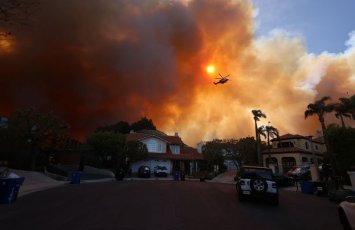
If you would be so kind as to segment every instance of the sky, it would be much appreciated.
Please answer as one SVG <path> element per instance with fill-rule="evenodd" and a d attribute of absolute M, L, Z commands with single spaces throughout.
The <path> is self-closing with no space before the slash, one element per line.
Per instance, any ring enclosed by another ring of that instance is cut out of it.
<path fill-rule="evenodd" d="M 270 124 L 279 129 L 281 135 L 288 133 L 314 136 L 321 126 L 315 117 L 304 119 L 304 112 L 309 104 L 324 96 L 332 97 L 334 103 L 338 98 L 355 94 L 355 34 L 354 17 L 349 13 L 353 5 L 352 1 L 310 1 L 272 0 L 268 1 L 230 0 L 203 1 L 197 0 L 168 1 L 164 0 L 101 0 L 56 0 L 48 1 L 40 0 L 39 4 L 30 16 L 26 25 L 0 23 L 0 35 L 10 31 L 12 35 L 0 38 L 0 115 L 7 116 L 18 109 L 32 107 L 45 111 L 53 111 L 70 124 L 72 136 L 83 141 L 97 127 L 122 121 L 133 122 L 145 116 L 153 120 L 158 129 L 173 136 L 176 131 L 185 143 L 194 146 L 201 140 L 211 140 L 215 138 L 239 138 L 254 135 L 254 123 L 251 110 L 260 108 L 268 117 L 260 121 L 259 125 Z M 230 80 L 225 84 L 213 85 L 219 72 L 224 75 L 230 74 Z M 326 123 L 339 122 L 332 113 L 326 116 Z M 206 67 L 214 64 L 215 73 L 207 73 Z M 347 125 L 354 126 L 354 122 L 346 120 Z"/>
<path fill-rule="evenodd" d="M 355 29 L 355 18 L 354 14 L 355 8 L 355 0 L 343 0 L 339 1 L 331 0 L 265 0 L 253 0 L 256 12 L 255 22 L 257 23 L 256 36 L 265 36 L 271 31 L 277 29 L 281 29 L 293 34 L 303 37 L 308 52 L 318 54 L 323 52 L 338 53 L 343 52 L 347 47 L 345 43 L 348 39 L 349 33 Z"/>

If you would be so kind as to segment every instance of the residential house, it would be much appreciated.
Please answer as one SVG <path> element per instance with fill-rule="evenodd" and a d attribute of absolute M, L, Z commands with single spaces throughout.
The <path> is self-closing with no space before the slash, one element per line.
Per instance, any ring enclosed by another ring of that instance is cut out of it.
<path fill-rule="evenodd" d="M 262 152 L 264 165 L 271 165 L 275 168 L 275 172 L 281 173 L 285 173 L 291 169 L 292 167 L 301 165 L 307 163 L 311 163 L 316 160 L 318 163 L 322 162 L 325 151 L 326 153 L 326 148 L 323 137 L 313 138 L 310 136 L 306 136 L 289 134 L 285 134 L 277 138 L 271 139 L 272 145 L 269 152 L 269 149 L 267 149 Z"/>
<path fill-rule="evenodd" d="M 199 162 L 203 161 L 203 155 L 197 152 L 197 149 L 187 146 L 181 139 L 177 133 L 172 136 L 166 134 L 160 131 L 154 130 L 140 130 L 142 131 L 133 132 L 129 133 L 127 137 L 127 141 L 139 141 L 145 144 L 148 150 L 148 159 L 144 161 L 134 162 L 131 166 L 132 173 L 137 173 L 140 166 L 148 166 L 153 171 L 155 166 L 166 166 L 170 173 L 176 170 L 181 170 L 185 171 L 185 173 L 190 175 L 194 173 L 199 171 Z"/>

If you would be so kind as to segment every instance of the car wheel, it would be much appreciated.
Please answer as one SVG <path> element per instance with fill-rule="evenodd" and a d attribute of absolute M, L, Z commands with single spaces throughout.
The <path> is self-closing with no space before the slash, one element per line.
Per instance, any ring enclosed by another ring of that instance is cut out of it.
<path fill-rule="evenodd" d="M 267 184 L 265 180 L 261 179 L 253 179 L 250 181 L 251 187 L 251 188 L 254 192 L 259 193 L 264 193 L 267 189 Z"/>
<path fill-rule="evenodd" d="M 343 226 L 344 230 L 351 230 L 351 228 L 348 220 L 346 214 L 345 214 L 343 209 L 341 208 L 340 207 L 338 211 L 339 215 L 340 221 Z"/>

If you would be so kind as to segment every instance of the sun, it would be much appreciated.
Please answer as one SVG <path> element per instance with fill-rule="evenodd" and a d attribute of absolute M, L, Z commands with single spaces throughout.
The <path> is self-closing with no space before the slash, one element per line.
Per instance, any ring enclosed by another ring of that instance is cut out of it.
<path fill-rule="evenodd" d="M 215 72 L 215 68 L 214 65 L 208 65 L 206 68 L 207 73 L 211 74 Z"/>

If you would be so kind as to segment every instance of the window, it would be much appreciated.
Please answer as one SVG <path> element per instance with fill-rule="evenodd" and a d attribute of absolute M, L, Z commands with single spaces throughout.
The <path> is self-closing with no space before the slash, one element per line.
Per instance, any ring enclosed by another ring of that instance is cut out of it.
<path fill-rule="evenodd" d="M 315 145 L 315 149 L 318 150 L 318 145 Z"/>
<path fill-rule="evenodd" d="M 152 139 L 148 141 L 146 145 L 148 150 L 148 152 L 155 152 L 159 153 L 162 152 L 162 144 L 156 140 Z"/>
<path fill-rule="evenodd" d="M 280 142 L 282 143 L 278 143 L 278 148 L 283 148 L 294 147 L 294 144 L 291 142 Z"/>
<path fill-rule="evenodd" d="M 309 147 L 308 142 L 305 142 L 305 146 L 307 150 Z"/>
<path fill-rule="evenodd" d="M 172 145 L 171 144 L 170 149 L 173 154 L 180 154 L 180 146 L 176 145 Z"/>

